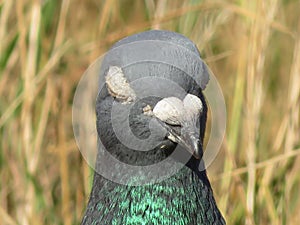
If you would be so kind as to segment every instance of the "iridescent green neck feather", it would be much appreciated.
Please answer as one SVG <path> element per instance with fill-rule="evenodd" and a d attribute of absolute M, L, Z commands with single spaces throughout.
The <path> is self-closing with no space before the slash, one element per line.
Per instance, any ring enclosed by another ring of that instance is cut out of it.
<path fill-rule="evenodd" d="M 197 174 L 187 167 L 183 167 L 177 174 L 159 183 L 142 186 L 128 186 L 114 183 L 95 174 L 95 179 L 90 199 L 85 216 L 81 225 L 96 224 L 134 225 L 147 224 L 160 225 L 169 224 L 171 225 L 176 224 L 180 225 L 193 224 L 226 224 L 215 202 L 212 190 L 210 186 L 205 172 Z"/>

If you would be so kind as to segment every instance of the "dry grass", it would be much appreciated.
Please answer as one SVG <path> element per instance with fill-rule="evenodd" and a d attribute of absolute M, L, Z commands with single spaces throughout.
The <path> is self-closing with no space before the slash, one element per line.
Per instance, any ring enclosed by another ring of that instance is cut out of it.
<path fill-rule="evenodd" d="M 220 156 L 210 168 L 209 172 L 218 202 L 229 224 L 297 224 L 300 220 L 299 214 L 300 202 L 299 190 L 300 186 L 300 114 L 300 29 L 299 14 L 300 2 L 295 0 L 257 1 L 224 1 L 192 0 L 187 1 L 171 0 L 120 1 L 116 0 L 98 1 L 61 0 L 43 1 L 26 0 L 14 1 L 1 0 L 0 5 L 0 146 L 0 224 L 9 225 L 22 224 L 79 224 L 89 192 L 92 174 L 76 147 L 72 131 L 71 109 L 74 90 L 84 70 L 115 41 L 127 35 L 152 28 L 173 30 L 187 35 L 196 43 L 217 77 L 224 92 L 228 113 L 227 133 Z"/>

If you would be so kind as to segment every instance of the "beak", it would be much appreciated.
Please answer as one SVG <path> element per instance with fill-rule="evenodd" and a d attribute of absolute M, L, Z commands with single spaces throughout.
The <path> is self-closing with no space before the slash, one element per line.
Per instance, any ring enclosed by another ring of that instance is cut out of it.
<path fill-rule="evenodd" d="M 199 135 L 197 135 L 198 131 L 197 133 L 190 131 L 183 131 L 182 134 L 177 134 L 171 127 L 169 133 L 168 137 L 170 140 L 177 143 L 183 147 L 192 155 L 197 159 L 200 159 L 202 154 L 202 144 L 199 138 Z"/>
<path fill-rule="evenodd" d="M 200 129 L 195 126 L 194 124 L 184 123 L 180 131 L 160 121 L 160 123 L 167 131 L 167 138 L 176 143 L 177 143 L 183 147 L 192 155 L 197 159 L 200 159 L 202 156 L 202 144 L 200 138 Z"/>

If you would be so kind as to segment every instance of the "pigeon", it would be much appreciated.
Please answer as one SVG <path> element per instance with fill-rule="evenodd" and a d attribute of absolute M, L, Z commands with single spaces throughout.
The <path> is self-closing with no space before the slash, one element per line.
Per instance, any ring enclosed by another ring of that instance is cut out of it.
<path fill-rule="evenodd" d="M 202 60 L 195 44 L 185 36 L 175 32 L 160 30 L 150 30 L 127 37 L 114 44 L 104 57 L 99 74 L 99 88 L 96 103 L 96 123 L 98 139 L 98 149 L 93 184 L 86 210 L 81 225 L 107 225 L 111 224 L 122 225 L 136 224 L 171 225 L 222 224 L 226 223 L 215 201 L 212 188 L 207 176 L 202 159 L 204 149 L 203 145 L 207 116 L 207 105 L 203 92 L 209 80 L 209 71 L 206 65 Z"/>

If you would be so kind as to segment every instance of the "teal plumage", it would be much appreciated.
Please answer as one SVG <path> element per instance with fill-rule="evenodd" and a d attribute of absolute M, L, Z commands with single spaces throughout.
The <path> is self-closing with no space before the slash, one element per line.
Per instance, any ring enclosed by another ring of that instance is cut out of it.
<path fill-rule="evenodd" d="M 214 199 L 212 190 L 207 180 L 205 172 L 201 173 L 201 179 L 191 170 L 187 167 L 183 167 L 178 173 L 163 181 L 155 184 L 142 186 L 130 186 L 118 184 L 107 180 L 103 181 L 103 186 L 100 190 L 96 185 L 92 192 L 91 200 L 83 220 L 83 224 L 110 224 L 139 225 L 143 224 L 164 225 L 171 225 L 176 224 L 180 225 L 195 224 L 226 224 L 221 214 L 217 207 Z"/>

